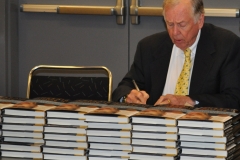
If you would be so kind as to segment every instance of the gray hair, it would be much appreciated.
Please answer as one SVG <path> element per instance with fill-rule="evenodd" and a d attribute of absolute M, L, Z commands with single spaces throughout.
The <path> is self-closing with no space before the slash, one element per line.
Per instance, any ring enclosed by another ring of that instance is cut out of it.
<path fill-rule="evenodd" d="M 191 0 L 193 12 L 193 14 L 195 22 L 197 22 L 197 21 L 202 13 L 203 15 L 204 13 L 204 5 L 202 0 Z M 165 18 L 165 7 L 166 5 L 170 5 L 174 6 L 180 3 L 181 0 L 164 0 L 163 3 L 163 15 Z"/>

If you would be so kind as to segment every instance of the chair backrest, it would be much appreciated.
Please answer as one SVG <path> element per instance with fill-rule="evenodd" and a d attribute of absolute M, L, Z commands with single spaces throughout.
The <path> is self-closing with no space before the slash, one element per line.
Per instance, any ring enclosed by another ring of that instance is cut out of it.
<path fill-rule="evenodd" d="M 40 65 L 34 67 L 29 73 L 28 79 L 27 94 L 27 98 L 46 97 L 62 98 L 74 100 L 80 99 L 95 100 L 104 100 L 111 101 L 112 85 L 112 76 L 111 71 L 107 68 L 103 66 L 62 66 L 44 65 Z M 43 75 L 46 71 L 47 75 Z"/>

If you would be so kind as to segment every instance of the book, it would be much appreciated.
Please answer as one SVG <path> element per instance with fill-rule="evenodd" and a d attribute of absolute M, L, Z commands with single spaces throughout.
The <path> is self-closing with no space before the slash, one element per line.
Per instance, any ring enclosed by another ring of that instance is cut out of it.
<path fill-rule="evenodd" d="M 46 145 L 42 146 L 42 151 L 44 154 L 47 153 L 59 154 L 72 155 L 82 155 L 80 156 L 86 155 L 86 149 L 72 148 L 62 146 L 64 147 L 58 147 L 44 146 Z"/>
<path fill-rule="evenodd" d="M 129 117 L 139 112 L 137 110 L 127 109 L 125 110 L 106 106 L 108 107 L 102 107 L 93 111 L 89 113 L 85 114 L 86 120 L 88 122 L 103 122 L 120 123 L 130 123 L 130 119 Z"/>
<path fill-rule="evenodd" d="M 3 123 L 2 126 L 2 130 L 8 130 L 23 131 L 30 131 L 39 132 L 43 132 L 44 126 L 42 125 L 24 124 L 20 124 L 22 125 L 16 124 L 11 124 Z"/>
<path fill-rule="evenodd" d="M 25 144 L 44 144 L 44 142 L 43 138 L 32 138 L 18 137 L 9 137 L 5 136 L 2 141 L 4 142 L 8 142 L 13 143 L 13 142 Z"/>
<path fill-rule="evenodd" d="M 159 154 L 163 154 L 171 156 L 175 156 L 178 155 L 178 154 L 180 150 L 179 148 L 170 148 L 158 146 L 146 146 L 136 145 L 132 145 L 133 150 L 131 151 L 133 152 L 148 153 Z"/>
<path fill-rule="evenodd" d="M 65 118 L 78 119 L 85 120 L 85 113 L 86 113 L 90 112 L 99 108 L 98 106 L 80 106 L 75 104 L 67 103 L 66 103 L 53 108 L 46 111 L 47 115 L 45 116 L 48 118 Z"/>
<path fill-rule="evenodd" d="M 87 131 L 87 136 L 102 136 L 117 137 L 122 137 L 127 138 L 131 137 L 131 132 L 128 130 L 119 130 L 103 129 L 89 129 L 85 130 Z"/>
<path fill-rule="evenodd" d="M 132 145 L 128 144 L 121 144 L 105 143 L 90 143 L 89 148 L 90 149 L 97 149 L 112 150 L 121 150 L 128 151 L 132 151 Z"/>
<path fill-rule="evenodd" d="M 55 147 L 61 146 L 73 148 L 84 149 L 88 148 L 88 143 L 86 142 L 77 142 L 71 141 L 73 142 L 69 141 L 65 141 L 49 140 L 45 140 L 45 145 L 48 146 L 57 146 Z"/>
<path fill-rule="evenodd" d="M 177 133 L 178 131 L 178 127 L 176 126 L 169 126 L 154 124 L 149 125 L 147 124 L 132 124 L 132 130 L 135 131 L 142 131 L 157 132 L 168 132 Z"/>
<path fill-rule="evenodd" d="M 176 111 L 165 111 L 153 108 L 149 108 L 144 110 L 143 110 L 136 114 L 132 116 L 131 116 L 133 125 L 134 124 L 136 123 L 147 124 L 156 124 L 170 126 L 177 126 L 177 121 L 175 120 L 184 115 L 186 115 L 182 112 Z"/>
<path fill-rule="evenodd" d="M 66 155 L 62 154 L 44 153 L 44 159 L 53 160 L 87 160 L 87 156 L 77 155 Z"/>
<path fill-rule="evenodd" d="M 197 142 L 207 142 L 222 143 L 226 143 L 234 136 L 231 134 L 225 137 L 221 137 L 207 136 L 190 135 L 179 135 L 179 140 L 182 141 L 191 141 L 193 140 Z"/>
<path fill-rule="evenodd" d="M 203 155 L 216 156 L 227 157 L 233 153 L 236 149 L 236 144 L 233 144 L 230 146 L 225 150 L 218 150 L 206 148 L 198 148 L 188 147 L 184 147 L 180 148 L 182 149 L 182 154 L 191 154 L 193 153 L 197 155 Z"/>
<path fill-rule="evenodd" d="M 152 107 L 152 105 L 141 104 L 127 103 L 116 102 L 110 101 L 112 102 L 107 101 L 93 100 L 75 100 L 68 103 L 71 103 L 81 105 L 95 105 L 103 107 L 107 106 L 110 107 L 121 109 L 125 110 L 130 108 L 134 110 L 140 111 L 150 107 Z"/>
<path fill-rule="evenodd" d="M 235 134 L 231 131 L 233 131 L 233 126 L 229 126 L 227 127 L 223 130 L 224 129 L 218 129 L 206 128 L 190 127 L 192 128 L 188 127 L 179 127 L 178 130 L 179 130 L 178 133 L 181 134 L 187 134 L 203 136 L 225 136 L 232 133 Z"/>
<path fill-rule="evenodd" d="M 184 105 L 178 105 L 166 104 L 162 104 L 164 105 L 159 105 L 152 107 L 149 108 L 158 109 L 164 111 L 177 111 L 181 112 L 186 113 L 195 109 L 195 107 Z"/>
<path fill-rule="evenodd" d="M 89 150 L 88 155 L 91 156 L 98 156 L 113 157 L 120 157 L 129 158 L 129 155 L 128 155 L 130 151 L 114 150 L 109 150 L 93 149 L 89 149 L 88 152 Z"/>
<path fill-rule="evenodd" d="M 198 112 L 202 112 L 212 114 L 228 115 L 232 117 L 231 122 L 233 124 L 238 121 L 240 120 L 240 117 L 239 110 L 230 108 L 226 108 L 210 107 L 200 107 L 193 109 Z"/>
<path fill-rule="evenodd" d="M 4 102 L 2 103 L 8 103 L 13 104 L 28 100 L 27 98 L 17 97 L 4 96 L 0 96 L 0 103 Z"/>
<path fill-rule="evenodd" d="M 176 140 L 174 141 L 178 140 L 178 135 L 177 133 L 165 132 L 146 132 L 132 131 L 132 138 L 138 138 L 149 139 L 153 139 L 160 140 L 158 139 L 165 140 Z"/>
<path fill-rule="evenodd" d="M 86 129 L 85 129 L 86 127 L 73 126 L 69 125 L 71 126 L 65 125 L 67 126 L 55 125 L 45 125 L 44 128 L 44 133 L 55 133 L 70 134 L 79 134 L 86 135 Z"/>
<path fill-rule="evenodd" d="M 123 124 L 117 123 L 101 122 L 88 122 L 88 128 L 91 129 L 97 129 L 95 128 L 102 129 L 112 129 L 127 130 L 131 130 L 132 128 L 132 127 L 131 123 Z"/>
<path fill-rule="evenodd" d="M 233 144 L 235 143 L 234 138 L 231 139 L 231 140 L 226 143 L 222 143 L 206 142 L 202 142 L 186 141 L 181 141 L 180 146 L 183 147 L 201 148 L 206 148 L 220 150 L 226 150 L 227 148 L 228 147 Z"/>
<path fill-rule="evenodd" d="M 32 98 L 27 100 L 27 101 L 43 104 L 49 104 L 58 106 L 69 102 L 72 100 L 68 99 L 60 98 L 52 97 L 35 97 L 37 98 Z"/>
<path fill-rule="evenodd" d="M 171 156 L 163 154 L 153 154 L 145 153 L 131 152 L 133 153 L 129 153 L 130 158 L 128 159 L 136 160 L 134 159 L 141 160 L 178 160 L 179 158 L 179 156 Z M 193 158 L 192 160 L 194 160 Z"/>
<path fill-rule="evenodd" d="M 126 144 L 131 144 L 131 138 L 129 137 L 130 138 L 115 137 L 109 137 L 93 136 L 88 136 L 88 141 L 89 143 L 93 142 L 100 143 L 111 143 Z"/>
<path fill-rule="evenodd" d="M 71 141 L 82 142 L 86 142 L 87 140 L 87 139 L 86 135 L 73 134 L 69 134 L 55 133 L 56 134 L 50 133 L 44 133 L 44 139 L 47 140 L 56 140 Z"/>
<path fill-rule="evenodd" d="M 27 152 L 17 151 L 13 151 L 1 150 L 1 157 L 13 157 L 15 158 L 13 159 L 18 158 L 29 159 L 27 158 L 31 159 L 43 159 L 43 155 L 42 152 Z"/>
<path fill-rule="evenodd" d="M 180 157 L 181 160 L 207 160 L 205 159 L 210 160 L 237 160 L 239 159 L 235 159 L 234 155 L 232 154 L 227 157 L 213 156 L 212 156 L 204 155 L 206 156 L 200 155 L 201 156 L 192 154 L 191 155 L 185 154 L 181 154 Z"/>
<path fill-rule="evenodd" d="M 46 121 L 47 121 L 46 124 L 51 125 L 58 125 L 73 126 L 80 126 L 82 128 L 87 128 L 87 122 L 83 121 L 85 120 L 75 119 L 68 119 L 64 118 L 66 119 L 51 118 L 47 118 Z"/>
<path fill-rule="evenodd" d="M 6 130 L 2 130 L 2 136 L 5 137 L 25 137 L 25 138 L 27 137 L 32 138 L 36 138 L 38 139 L 43 138 L 43 134 L 42 132 L 38 132 L 24 131 L 14 131 Z"/>
<path fill-rule="evenodd" d="M 5 150 L 20 151 L 35 152 L 41 152 L 41 145 L 33 145 L 29 144 L 29 145 L 21 143 L 1 143 L 1 150 Z"/>
<path fill-rule="evenodd" d="M 36 103 L 35 102 L 23 101 L 24 102 L 17 103 L 10 107 L 4 108 L 3 111 L 3 115 L 16 116 L 38 117 L 45 117 L 45 111 L 56 106 L 52 105 L 39 105 Z"/>
<path fill-rule="evenodd" d="M 168 147 L 175 148 L 173 147 L 177 148 L 179 145 L 180 144 L 179 141 L 171 140 L 166 140 L 150 139 L 144 139 L 136 138 L 132 138 L 132 143 L 130 144 L 135 145 L 140 145 L 155 146 L 159 146 Z"/>
<path fill-rule="evenodd" d="M 23 124 L 29 124 L 40 125 L 44 125 L 46 123 L 44 118 L 42 117 L 25 117 L 21 116 L 23 117 L 17 116 L 7 116 L 3 115 L 2 118 L 2 122 L 5 123 L 9 123 L 20 124 L 18 125 Z"/>
<path fill-rule="evenodd" d="M 114 157 L 100 156 L 88 156 L 88 160 L 127 160 L 129 159 L 124 157 L 120 157 L 112 156 Z"/>
<path fill-rule="evenodd" d="M 232 117 L 228 115 L 224 114 L 215 114 L 202 112 L 198 112 L 192 111 L 194 112 L 190 112 L 183 116 L 179 118 L 178 119 L 178 126 L 181 127 L 193 127 L 206 128 L 223 129 L 224 129 L 232 124 Z"/>

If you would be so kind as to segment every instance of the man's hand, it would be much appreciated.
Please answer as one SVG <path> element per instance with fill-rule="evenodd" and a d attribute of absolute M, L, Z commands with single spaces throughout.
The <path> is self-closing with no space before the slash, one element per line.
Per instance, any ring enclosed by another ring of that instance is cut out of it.
<path fill-rule="evenodd" d="M 149 95 L 144 91 L 138 91 L 135 89 L 133 89 L 127 96 L 125 100 L 126 103 L 133 103 L 142 104 L 146 104 L 146 102 L 149 97 Z"/>
<path fill-rule="evenodd" d="M 175 105 L 179 105 L 194 106 L 195 104 L 195 103 L 190 97 L 186 96 L 177 95 L 167 94 L 168 95 L 161 96 L 154 105 L 154 106 L 158 105 L 169 104 Z"/>

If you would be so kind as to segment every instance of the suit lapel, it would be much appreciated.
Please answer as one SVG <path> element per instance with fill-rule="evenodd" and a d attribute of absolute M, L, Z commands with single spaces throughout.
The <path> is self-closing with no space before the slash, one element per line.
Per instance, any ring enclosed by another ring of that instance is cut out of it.
<path fill-rule="evenodd" d="M 158 48 L 154 54 L 154 60 L 150 67 L 151 73 L 151 85 L 152 83 L 151 94 L 150 92 L 151 97 L 149 98 L 149 102 L 155 103 L 156 101 L 162 93 L 163 91 L 167 75 L 170 59 L 173 45 L 170 39 L 169 40 Z"/>
<path fill-rule="evenodd" d="M 211 33 L 209 29 L 205 27 L 205 28 L 202 29 L 200 38 L 198 44 L 197 48 L 196 53 L 192 74 L 189 94 L 192 94 L 201 93 L 201 90 L 205 80 L 208 75 L 212 65 L 213 65 L 214 61 L 213 54 L 215 52 L 215 48 L 212 40 L 209 38 Z"/>

